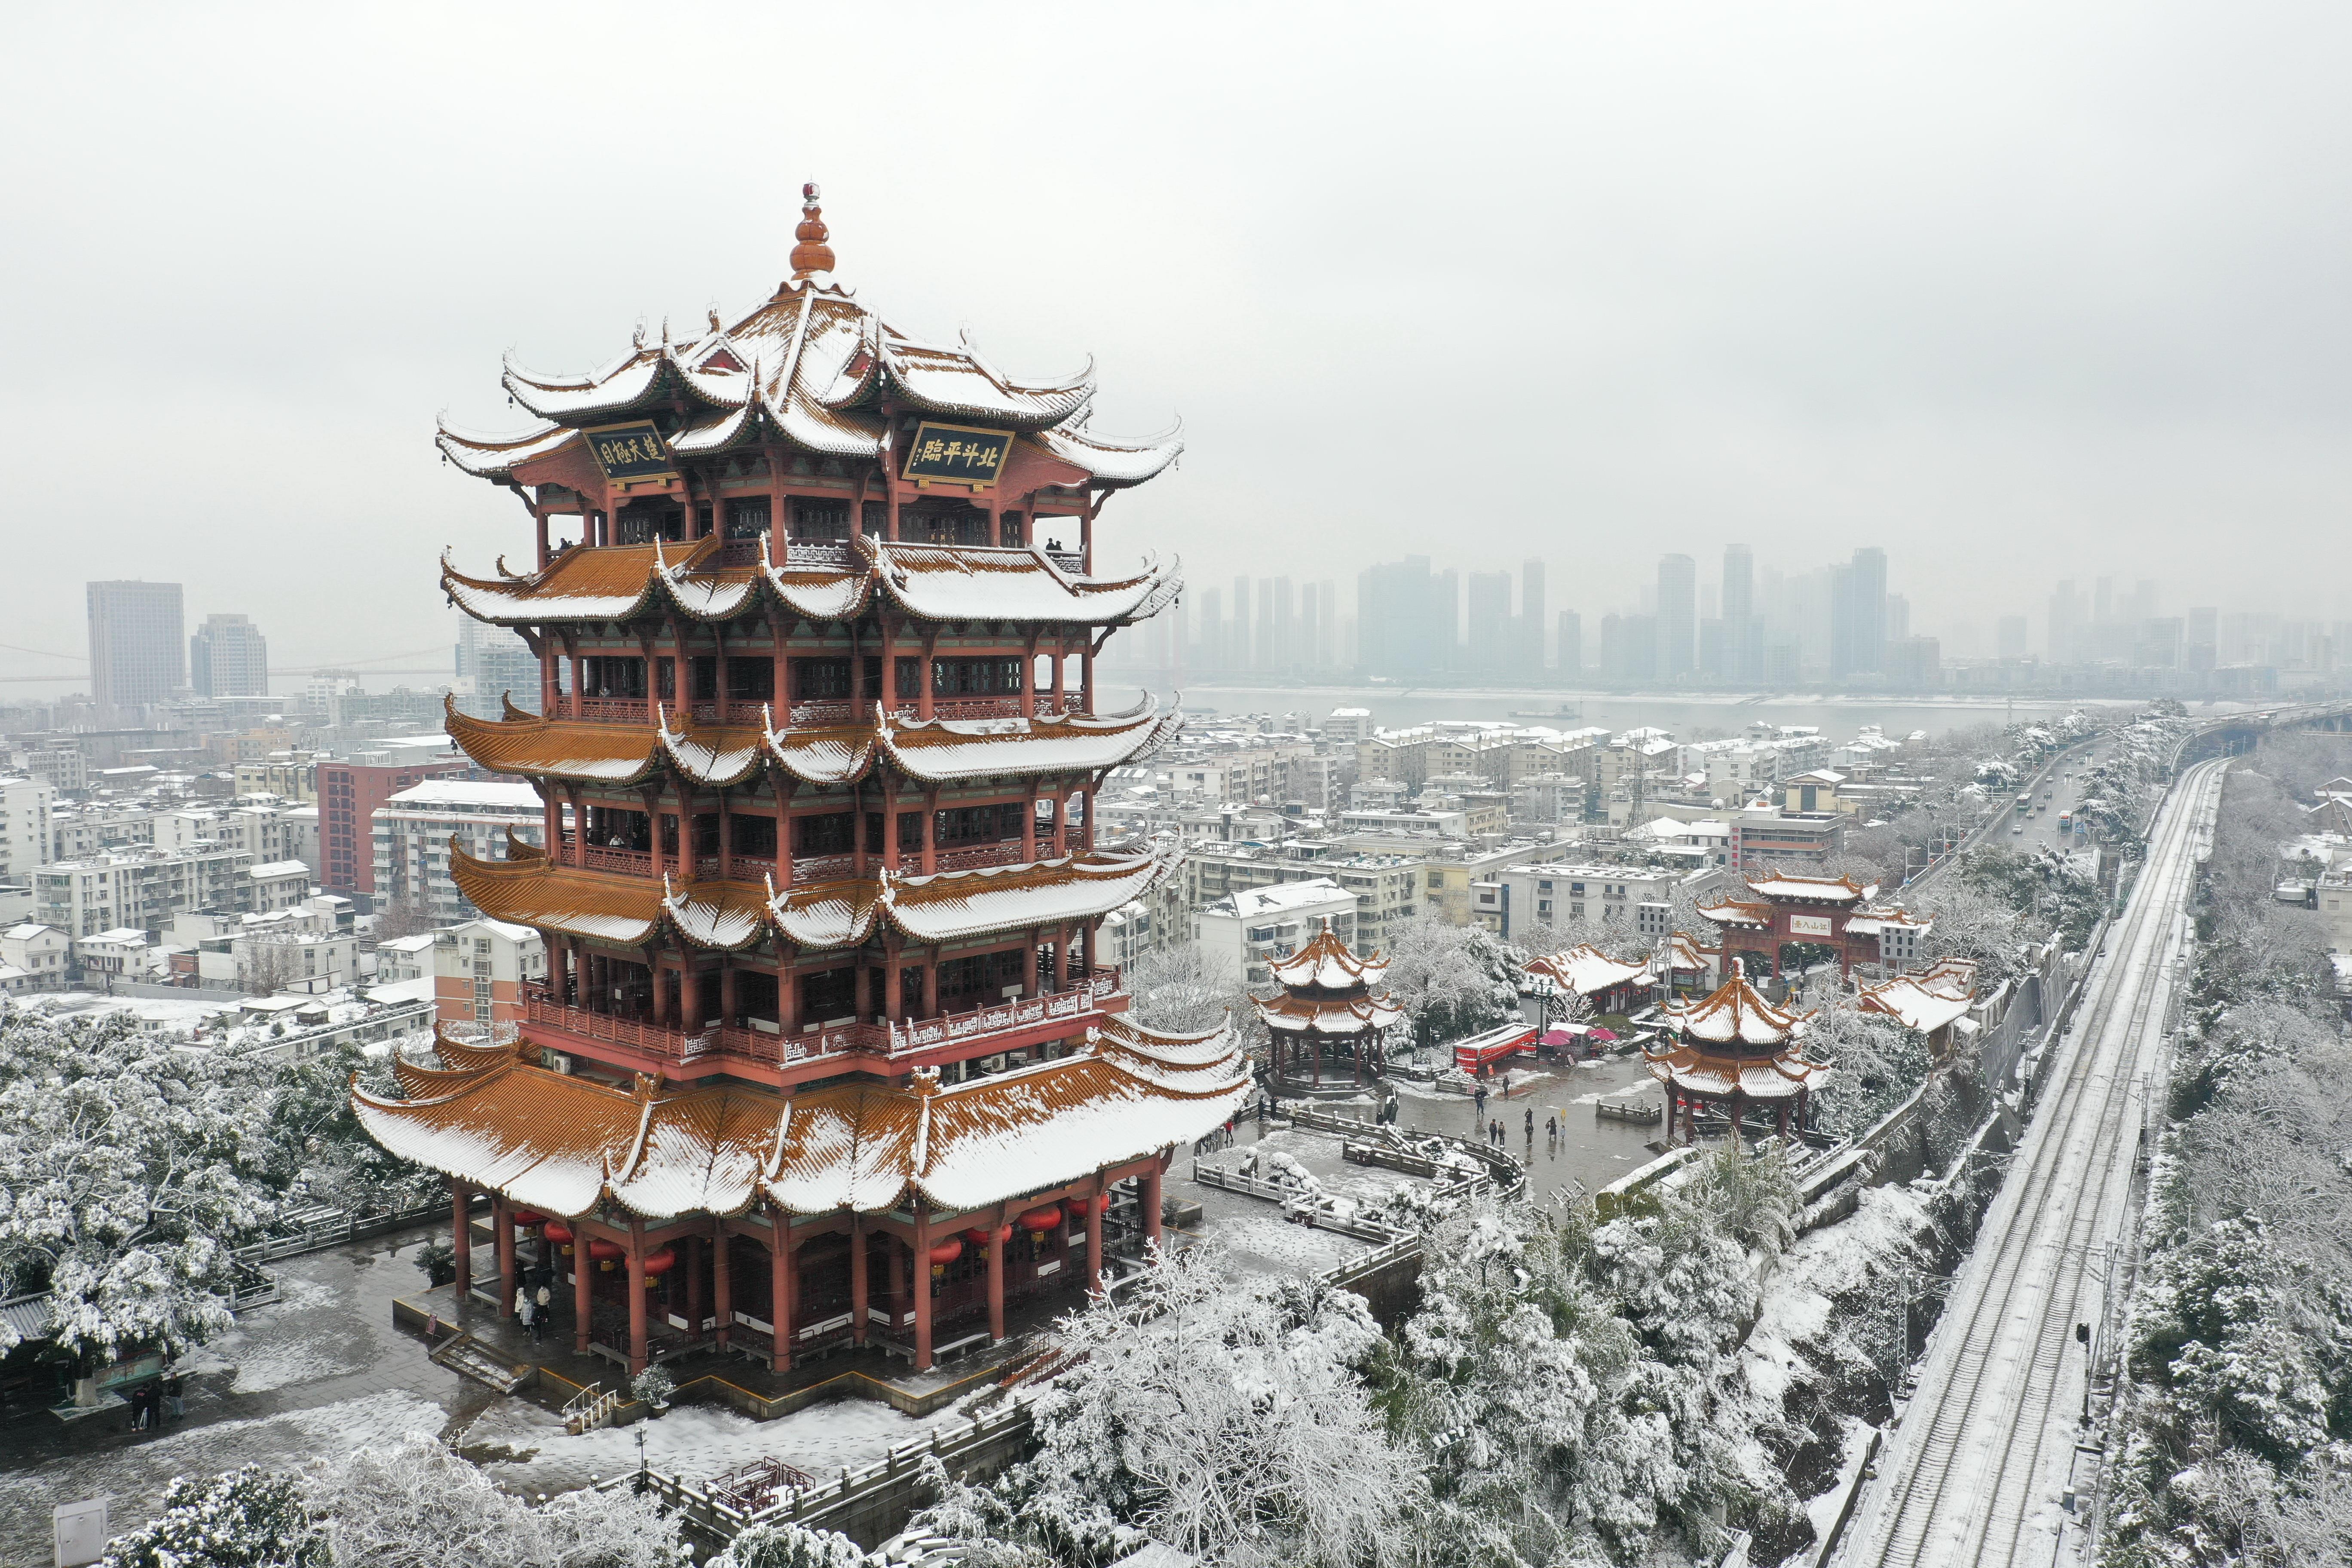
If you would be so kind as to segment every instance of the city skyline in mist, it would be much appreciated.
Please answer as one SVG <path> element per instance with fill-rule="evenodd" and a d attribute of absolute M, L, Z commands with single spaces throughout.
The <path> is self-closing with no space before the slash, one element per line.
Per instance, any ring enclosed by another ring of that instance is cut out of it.
<path fill-rule="evenodd" d="M 779 105 L 726 97 L 698 107 L 701 158 L 644 138 L 581 158 L 505 62 L 619 91 L 636 80 L 633 30 L 588 24 L 551 36 L 520 15 L 470 17 L 464 51 L 419 28 L 321 12 L 241 26 L 194 15 L 37 13 L 18 33 L 19 89 L 0 111 L 21 147 L 1 343 L 31 374 L 0 393 L 18 467 L 78 477 L 17 500 L 0 592 L 0 674 L 76 674 L 84 582 L 132 575 L 184 583 L 190 616 L 247 615 L 289 669 L 449 644 L 436 558 L 479 572 L 528 540 L 522 510 L 438 464 L 434 415 L 490 432 L 529 424 L 498 390 L 500 356 L 559 373 L 605 363 L 644 331 L 748 308 L 783 275 L 800 180 L 822 180 L 841 277 L 911 332 L 952 342 L 961 328 L 1014 375 L 1100 366 L 1096 430 L 1121 437 L 1186 424 L 1181 468 L 1104 513 L 1102 560 L 1181 552 L 1195 592 L 1241 575 L 1348 582 L 1371 564 L 1427 552 L 1465 576 L 1547 561 L 1549 599 L 1591 617 L 1634 605 L 1664 553 L 1712 562 L 1734 541 L 1790 573 L 1884 547 L 1917 628 L 1994 645 L 2002 616 L 2035 613 L 2059 579 L 2150 578 L 2163 601 L 2345 616 L 2343 573 L 2282 568 L 2341 553 L 2352 315 L 2337 305 L 2352 110 L 2327 66 L 2352 39 L 2352 17 L 2333 7 L 1903 10 L 1834 5 L 1800 15 L 1706 5 L 1672 14 L 1188 10 L 1180 21 L 1109 13 L 1016 17 L 962 40 L 954 58 L 902 58 L 900 109 L 877 121 L 856 73 L 815 73 Z M 719 5 L 664 23 L 677 58 L 856 47 L 856 21 Z M 992 72 L 1052 84 L 1028 112 L 975 119 L 961 89 Z M 1076 131 L 1036 157 L 1036 114 Z M 948 144 L 988 178 L 940 178 Z M 383 68 L 348 78 L 324 66 L 363 51 Z M 915 5 L 910 26 L 959 16 Z"/>

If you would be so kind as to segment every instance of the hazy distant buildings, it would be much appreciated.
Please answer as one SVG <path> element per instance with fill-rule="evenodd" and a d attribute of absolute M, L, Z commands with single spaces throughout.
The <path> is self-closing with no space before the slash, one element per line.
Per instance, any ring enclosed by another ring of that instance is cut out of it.
<path fill-rule="evenodd" d="M 1563 682 L 1573 682 L 1583 673 L 1583 638 L 1580 614 L 1573 610 L 1563 610 L 1557 614 L 1557 668 Z"/>
<path fill-rule="evenodd" d="M 1655 642 L 1656 675 L 1669 680 L 1696 673 L 1696 568 L 1695 560 L 1686 554 L 1672 553 L 1663 556 L 1658 566 Z"/>
<path fill-rule="evenodd" d="M 1874 547 L 1858 548 L 1848 564 L 1832 567 L 1830 588 L 1830 674 L 1833 679 L 1879 673 L 1885 668 L 1887 639 L 1886 607 L 1886 559 L 1883 550 Z"/>
<path fill-rule="evenodd" d="M 268 695 L 267 645 L 262 633 L 243 615 L 213 614 L 194 633 L 189 643 L 189 686 L 196 696 L 213 698 Z"/>
<path fill-rule="evenodd" d="M 1402 680 L 1427 680 L 1448 672 L 1456 665 L 1459 647 L 1458 579 L 1454 572 L 1433 573 L 1428 556 L 1411 556 L 1401 562 L 1376 565 L 1360 573 L 1358 596 L 1359 664 L 1367 676 Z"/>
<path fill-rule="evenodd" d="M 2003 660 L 2021 659 L 2027 656 L 2029 646 L 2029 628 L 2027 616 L 2007 616 L 1999 619 L 1997 636 L 1997 657 Z"/>
<path fill-rule="evenodd" d="M 89 659 L 93 700 L 101 709 L 130 714 L 148 705 L 167 700 L 186 685 L 183 592 L 180 584 L 113 581 L 87 584 Z"/>
<path fill-rule="evenodd" d="M 458 707 L 475 717 L 494 720 L 503 717 L 502 698 L 520 709 L 536 714 L 541 709 L 541 671 L 539 662 L 518 633 L 460 616 L 459 635 L 454 656 Z"/>

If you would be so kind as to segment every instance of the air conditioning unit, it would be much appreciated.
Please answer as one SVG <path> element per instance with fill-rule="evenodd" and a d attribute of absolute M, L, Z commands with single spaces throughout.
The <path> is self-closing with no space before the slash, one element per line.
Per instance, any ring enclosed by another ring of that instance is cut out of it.
<path fill-rule="evenodd" d="M 573 1070 L 572 1058 L 568 1054 L 542 1048 L 542 1064 L 550 1070 L 569 1076 Z"/>

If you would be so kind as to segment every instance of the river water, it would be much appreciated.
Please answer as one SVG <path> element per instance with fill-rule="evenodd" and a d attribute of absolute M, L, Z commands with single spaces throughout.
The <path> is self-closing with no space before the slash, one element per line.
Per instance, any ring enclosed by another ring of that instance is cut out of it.
<path fill-rule="evenodd" d="M 1575 692 L 1323 686 L 1250 687 L 1202 686 L 1183 690 L 1184 706 L 1231 714 L 1298 712 L 1318 722 L 1336 707 L 1369 708 L 1375 724 L 1391 729 L 1443 721 L 1496 721 L 1567 729 L 1591 726 L 1616 731 L 1653 725 L 1685 742 L 1740 733 L 1752 722 L 1815 727 L 1833 740 L 1845 741 L 1868 725 L 1898 739 L 1918 730 L 1933 735 L 1990 724 L 2052 719 L 2079 708 L 2136 709 L 2136 700 L 2104 704 L 2039 698 L 2008 702 L 1997 698 L 1903 699 L 1802 695 Z M 1106 679 L 1101 710 L 1114 711 L 1140 699 L 1135 687 L 1115 687 Z"/>

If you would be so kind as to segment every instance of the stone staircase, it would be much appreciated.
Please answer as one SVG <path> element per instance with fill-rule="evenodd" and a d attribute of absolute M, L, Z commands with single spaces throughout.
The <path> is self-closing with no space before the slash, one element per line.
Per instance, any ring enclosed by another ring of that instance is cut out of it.
<path fill-rule="evenodd" d="M 458 1331 L 431 1351 L 429 1360 L 486 1384 L 505 1394 L 511 1394 L 530 1374 L 530 1367 L 516 1367 L 504 1363 L 467 1331 Z"/>

